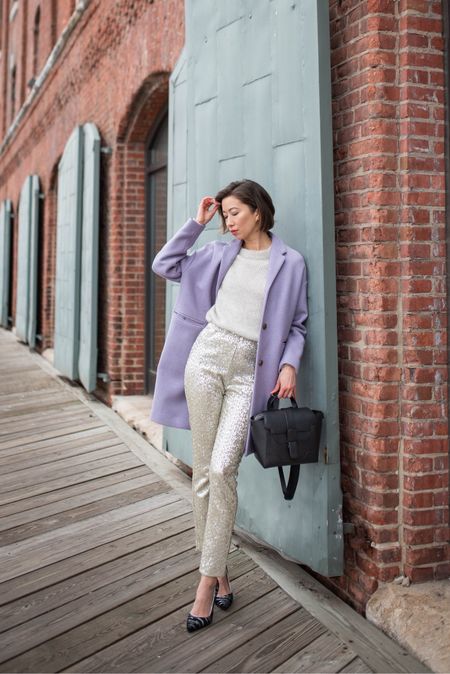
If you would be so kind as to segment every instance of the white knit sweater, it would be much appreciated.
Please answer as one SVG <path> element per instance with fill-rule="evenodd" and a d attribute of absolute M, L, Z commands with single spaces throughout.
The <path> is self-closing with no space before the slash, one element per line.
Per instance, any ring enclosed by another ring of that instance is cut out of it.
<path fill-rule="evenodd" d="M 253 250 L 242 247 L 228 270 L 218 291 L 215 304 L 206 313 L 206 320 L 246 338 L 258 341 L 260 325 L 262 317 L 264 294 L 269 263 L 270 247 L 262 250 Z"/>

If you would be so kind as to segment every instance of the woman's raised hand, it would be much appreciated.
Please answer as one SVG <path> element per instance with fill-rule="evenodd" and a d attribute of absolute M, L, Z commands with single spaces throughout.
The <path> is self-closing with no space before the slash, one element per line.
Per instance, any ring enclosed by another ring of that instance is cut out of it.
<path fill-rule="evenodd" d="M 208 223 L 212 218 L 217 210 L 220 204 L 215 201 L 214 197 L 206 196 L 201 199 L 198 209 L 196 219 L 199 224 L 204 225 Z"/>

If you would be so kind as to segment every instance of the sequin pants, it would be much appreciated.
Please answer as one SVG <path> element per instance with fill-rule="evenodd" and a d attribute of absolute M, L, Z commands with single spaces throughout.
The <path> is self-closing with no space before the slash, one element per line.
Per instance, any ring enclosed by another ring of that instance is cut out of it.
<path fill-rule="evenodd" d="M 209 322 L 198 335 L 193 345 L 186 364 L 184 379 L 184 384 L 192 435 L 193 454 L 192 479 L 193 510 L 195 527 L 196 549 L 202 552 L 199 570 L 201 574 L 220 577 L 226 574 L 226 565 L 237 508 L 237 473 L 244 450 L 248 430 L 250 406 L 253 388 L 257 342 L 240 336 Z"/>

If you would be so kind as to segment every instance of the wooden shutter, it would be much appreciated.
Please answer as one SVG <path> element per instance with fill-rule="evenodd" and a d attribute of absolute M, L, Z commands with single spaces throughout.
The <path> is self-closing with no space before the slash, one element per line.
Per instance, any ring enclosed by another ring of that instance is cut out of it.
<path fill-rule="evenodd" d="M 28 327 L 30 292 L 30 242 L 31 220 L 31 182 L 30 177 L 27 177 L 22 187 L 20 194 L 18 214 L 18 249 L 17 272 L 16 322 L 16 335 L 22 342 L 27 342 L 28 336 Z"/>
<path fill-rule="evenodd" d="M 69 138 L 58 167 L 57 224 L 57 240 L 55 297 L 54 365 L 62 373 L 71 379 L 78 379 L 80 300 L 80 262 L 82 199 L 82 163 L 83 141 L 82 127 L 76 127 Z"/>
<path fill-rule="evenodd" d="M 37 313 L 38 299 L 38 257 L 39 235 L 39 195 L 40 191 L 38 175 L 30 176 L 30 226 L 29 231 L 30 235 L 29 258 L 29 294 L 28 315 L 27 340 L 31 348 L 35 348 L 36 336 Z"/>
<path fill-rule="evenodd" d="M 92 124 L 85 124 L 83 128 L 84 136 L 83 177 L 82 236 L 81 253 L 80 327 L 79 376 L 86 390 L 91 391 L 96 388 L 97 368 L 97 305 L 98 283 L 99 193 L 100 143 L 100 138 L 97 128 Z"/>

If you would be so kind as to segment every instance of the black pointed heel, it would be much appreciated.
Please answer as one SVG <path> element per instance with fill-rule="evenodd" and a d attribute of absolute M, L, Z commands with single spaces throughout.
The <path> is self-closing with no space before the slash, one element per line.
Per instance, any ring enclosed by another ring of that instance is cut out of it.
<path fill-rule="evenodd" d="M 193 615 L 190 611 L 187 617 L 186 623 L 187 631 L 192 632 L 207 626 L 212 623 L 214 607 L 214 602 L 217 590 L 218 590 L 218 584 L 217 582 L 213 592 L 210 614 L 207 616 L 199 616 Z"/>
<path fill-rule="evenodd" d="M 214 602 L 217 606 L 224 610 L 228 609 L 231 605 L 233 601 L 233 591 L 225 595 L 218 595 L 216 591 Z M 231 590 L 231 585 L 229 579 L 227 566 L 226 569 L 226 575 L 228 583 Z M 218 583 L 216 587 L 218 588 Z"/>

